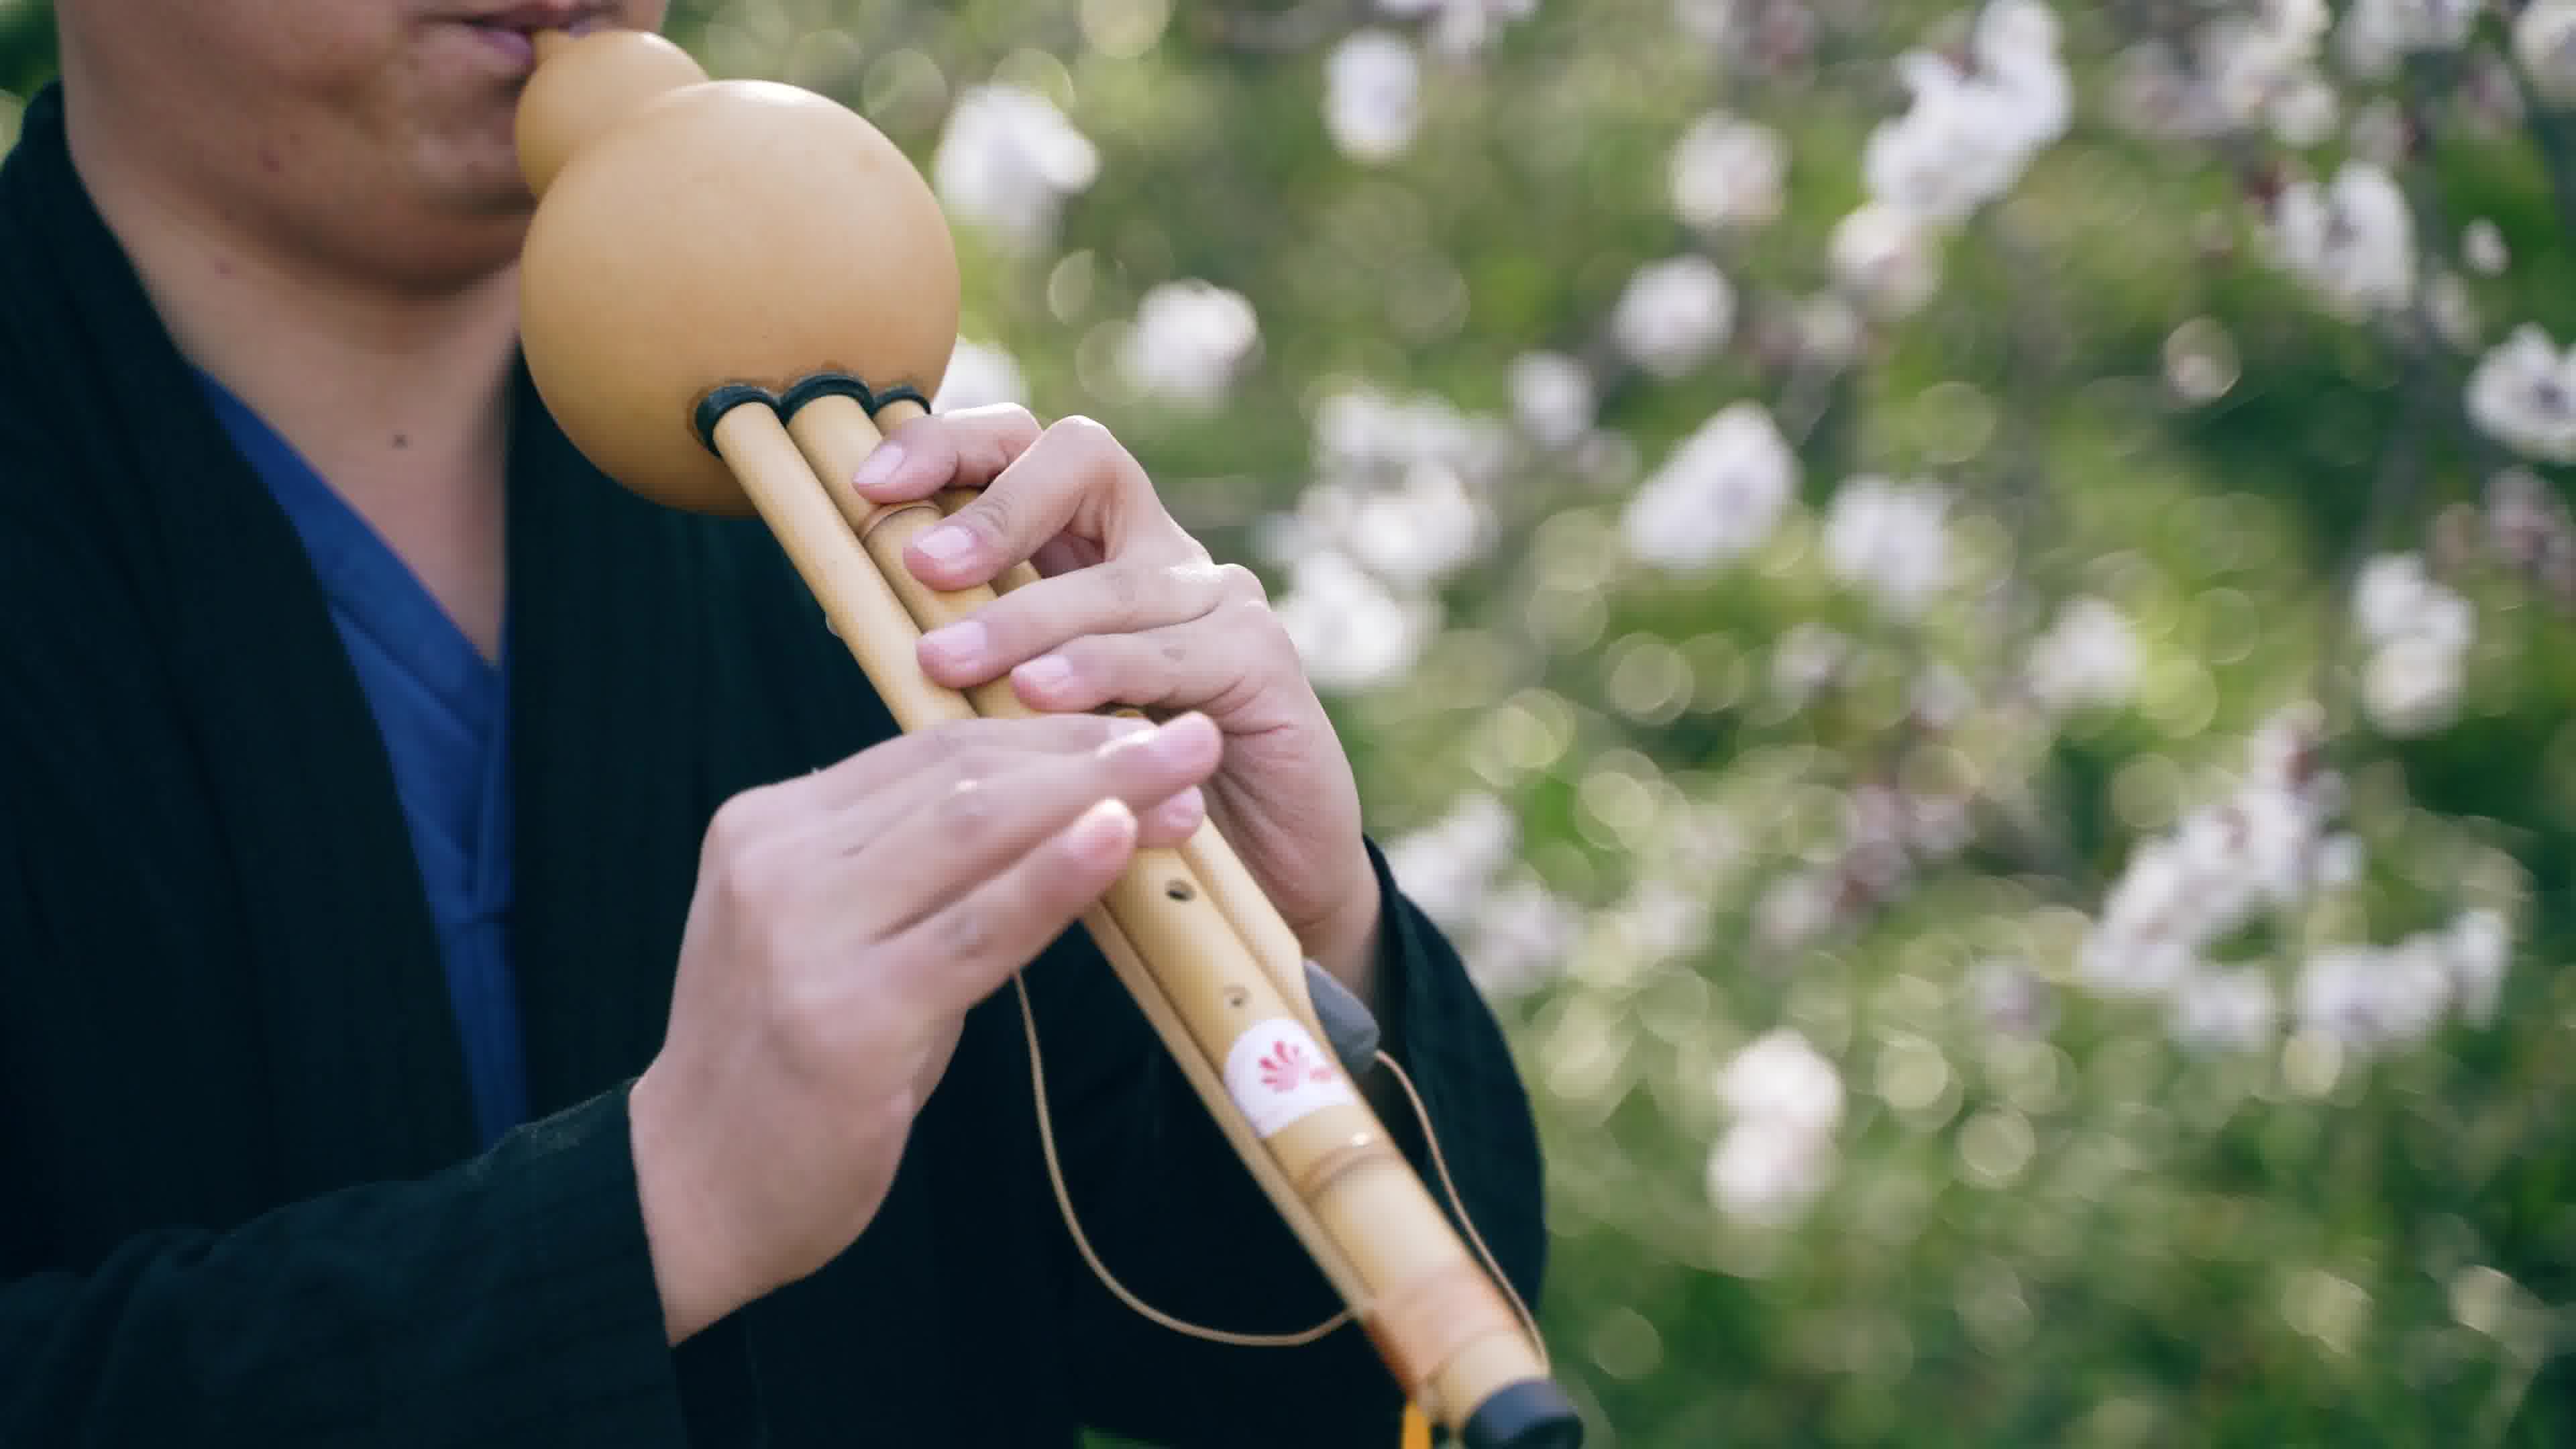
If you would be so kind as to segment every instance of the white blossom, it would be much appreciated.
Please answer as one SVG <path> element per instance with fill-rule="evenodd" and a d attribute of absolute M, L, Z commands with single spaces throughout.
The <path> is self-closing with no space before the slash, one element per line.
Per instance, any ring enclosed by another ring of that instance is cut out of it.
<path fill-rule="evenodd" d="M 1816 870 L 1793 873 L 1771 882 L 1753 908 L 1753 938 L 1767 951 L 1791 952 L 1821 938 L 1832 926 L 1838 910 L 1840 884 L 1829 871 Z"/>
<path fill-rule="evenodd" d="M 1712 46 L 1725 46 L 1734 43 L 1744 20 L 1744 0 L 1671 0 L 1675 24 L 1687 37 Z"/>
<path fill-rule="evenodd" d="M 1803 362 L 1829 372 L 1848 366 L 1858 354 L 1865 334 L 1865 322 L 1848 300 L 1830 292 L 1802 300 L 1795 309 L 1796 341 Z"/>
<path fill-rule="evenodd" d="M 2262 9 L 2267 25 L 2287 42 L 2299 48 L 2303 55 L 2312 55 L 2331 27 L 2333 18 L 2328 0 L 2263 0 Z"/>
<path fill-rule="evenodd" d="M 2462 1016 L 2472 1024 L 2483 1027 L 2492 1024 L 2512 949 L 2511 929 L 2501 912 L 2486 907 L 2461 912 L 2444 934 L 2442 943 Z"/>
<path fill-rule="evenodd" d="M 2271 1044 L 2279 1007 L 2271 981 L 2259 967 L 2234 970 L 2205 970 L 2188 976 L 2174 989 L 2171 1031 L 2177 1041 L 2194 1048 L 2245 1051 L 2257 1050 Z"/>
<path fill-rule="evenodd" d="M 1316 466 L 1329 478 L 1378 483 L 1398 482 L 1419 464 L 1436 462 L 1473 481 L 1489 478 L 1513 458 L 1517 450 L 1508 425 L 1495 418 L 1465 414 L 1435 394 L 1399 400 L 1365 387 L 1337 388 L 1320 403 L 1315 416 L 1313 442 Z"/>
<path fill-rule="evenodd" d="M 1615 307 L 1611 325 L 1624 350 L 1651 374 L 1668 379 L 1687 373 L 1727 340 L 1734 322 L 1734 290 L 1712 261 L 1694 253 L 1644 265 L 1632 276 Z"/>
<path fill-rule="evenodd" d="M 2008 1035 L 2030 1037 L 2043 1036 L 2054 1026 L 2058 1013 L 2053 988 L 2023 961 L 1997 957 L 1980 958 L 1970 976 L 1969 993 L 1974 1018 L 1986 1029 Z"/>
<path fill-rule="evenodd" d="M 2085 984 L 2106 995 L 2150 997 L 2168 993 L 2200 968 L 2199 956 L 2190 946 L 2172 939 L 2150 936 L 2132 936 L 2099 931 L 2088 935 L 2079 953 L 2078 976 Z"/>
<path fill-rule="evenodd" d="M 1436 50 L 1452 56 L 1470 54 L 1489 43 L 1507 21 L 1527 18 L 1535 12 L 1536 0 L 1379 0 L 1380 8 L 1388 14 L 1405 17 L 1432 16 L 1431 43 Z"/>
<path fill-rule="evenodd" d="M 2131 995 L 2164 995 L 2178 991 L 2202 973 L 2201 952 L 2264 911 L 2294 905 L 2315 887 L 2321 836 L 2341 803 L 2342 780 L 2310 762 L 2315 724 L 2308 711 L 2277 717 L 2248 742 L 2248 767 L 2232 795 L 2192 812 L 2170 833 L 2142 842 L 2106 896 L 2099 919 L 2080 951 L 2078 976 L 2100 990 Z"/>
<path fill-rule="evenodd" d="M 1764 1034 L 1740 1050 L 1722 1069 L 1718 1083 L 1720 1100 L 1737 1119 L 1776 1122 L 1807 1134 L 1829 1134 L 1840 1124 L 1845 1098 L 1843 1083 L 1833 1064 L 1816 1051 L 1802 1033 L 1783 1026 Z"/>
<path fill-rule="evenodd" d="M 1904 209 L 1873 201 L 1848 214 L 1837 226 L 1829 242 L 1829 261 L 1838 286 L 1866 311 L 1891 320 L 1917 312 L 1933 296 L 1939 284 L 1939 243 L 1927 227 Z"/>
<path fill-rule="evenodd" d="M 1295 645 L 1309 677 L 1320 691 L 1352 691 L 1378 684 L 1411 667 L 1438 626 L 1437 606 L 1421 598 L 1400 598 L 1344 554 L 1326 547 L 1307 552 L 1294 564 L 1289 591 L 1275 603 L 1275 612 Z"/>
<path fill-rule="evenodd" d="M 1840 675 L 1853 656 L 1855 646 L 1852 638 L 1814 620 L 1802 620 L 1783 634 L 1774 651 L 1771 682 L 1775 693 L 1794 706 L 1800 706 Z"/>
<path fill-rule="evenodd" d="M 1240 294 L 1198 279 L 1157 284 L 1144 295 L 1120 355 L 1122 368 L 1131 386 L 1173 404 L 1190 408 L 1208 408 L 1223 396 L 1259 341 L 1258 322 L 1250 302 Z"/>
<path fill-rule="evenodd" d="M 2475 349 L 2481 340 L 2482 319 L 2474 297 L 2464 279 L 2448 268 L 2442 268 L 2431 277 L 2426 286 L 2424 311 L 2434 333 L 2455 352 L 2466 352 Z"/>
<path fill-rule="evenodd" d="M 1322 479 L 1301 494 L 1296 515 L 1263 519 L 1260 543 L 1268 557 L 1292 561 L 1315 549 L 1335 551 L 1401 592 L 1419 592 L 1437 583 L 1492 543 L 1483 491 L 1511 448 L 1507 432 L 1497 420 L 1464 416 L 1434 396 L 1399 402 L 1365 388 L 1332 393 L 1317 410 L 1314 449 Z"/>
<path fill-rule="evenodd" d="M 2347 150 L 2351 157 L 2392 172 L 2401 168 L 2405 159 L 2409 127 L 2403 113 L 2391 99 L 2380 96 L 2357 109 L 2346 131 Z"/>
<path fill-rule="evenodd" d="M 2266 113 L 2273 135 L 2285 145 L 2303 149 L 2321 145 L 2335 136 L 2341 117 L 2339 100 L 2333 88 L 2312 71 L 2289 82 L 2272 98 Z"/>
<path fill-rule="evenodd" d="M 1622 902 L 1614 915 L 1631 945 L 1660 959 L 1687 955 L 1706 941 L 1713 909 L 1702 880 L 1678 881 L 1659 874 L 1641 881 Z"/>
<path fill-rule="evenodd" d="M 1898 58 L 1897 70 L 1913 99 L 1908 112 L 1877 127 L 1863 150 L 1863 180 L 1872 198 L 1937 223 L 1952 223 L 2011 189 L 2038 150 L 2064 135 L 2071 115 L 2071 82 L 2056 52 L 2058 24 L 2054 13 L 2037 0 L 1999 0 L 1981 11 L 1971 43 L 1975 69 L 1965 73 L 1949 58 L 1922 50 Z"/>
<path fill-rule="evenodd" d="M 2510 253 L 2501 231 L 2493 220 L 2481 217 L 2469 223 L 2461 236 L 2461 257 L 2467 268 L 2481 275 L 2493 276 L 2502 274 L 2510 264 Z M 2570 13 L 2576 13 L 2576 0 L 2570 0 Z"/>
<path fill-rule="evenodd" d="M 2340 110 L 2334 91 L 2315 70 L 2319 42 L 2331 21 L 2320 0 L 2277 0 L 2251 11 L 2221 14 L 2200 30 L 2196 45 L 2217 107 L 2229 125 L 2267 125 L 2284 144 L 2300 147 L 2316 146 L 2330 137 Z"/>
<path fill-rule="evenodd" d="M 1485 993 L 1505 998 L 1523 995 L 1563 975 L 1580 926 L 1581 912 L 1549 891 L 1535 876 L 1525 871 L 1490 895 L 1465 931 L 1460 953 L 1472 979 Z"/>
<path fill-rule="evenodd" d="M 2420 555 L 2403 553 L 2376 557 L 2364 567 L 2355 585 L 2355 621 L 2374 648 L 2363 675 L 2362 696 L 2365 709 L 2385 732 L 2402 735 L 2422 734 L 2450 722 L 2464 682 L 2465 654 L 2474 634 L 2475 610 L 2465 597 L 2425 577 Z"/>
<path fill-rule="evenodd" d="M 1512 859 L 1519 842 L 1518 820 L 1501 800 L 1487 793 L 1472 792 L 1459 798 L 1440 819 L 1389 842 L 1385 848 L 1388 867 L 1408 897 L 1444 928 L 1457 930 L 1474 919 L 1485 901 L 1492 880 Z"/>
<path fill-rule="evenodd" d="M 1957 727 L 1978 704 L 1977 693 L 1966 677 L 1955 667 L 1945 661 L 1935 660 L 1917 674 L 1908 691 L 1908 709 L 1914 718 L 1935 731 Z"/>
<path fill-rule="evenodd" d="M 2391 74 L 2399 60 L 2409 53 L 2455 49 L 2462 45 L 2484 4 L 2484 0 L 2354 0 L 2335 39 L 2345 67 L 2364 79 L 2382 79 Z"/>
<path fill-rule="evenodd" d="M 2199 908 L 2193 897 L 2197 882 L 2195 864 L 2172 838 L 2159 838 L 2142 843 L 2107 894 L 2102 910 L 2102 922 L 2108 931 L 2145 937 L 2183 937 L 2203 934 L 2185 929 L 2176 917 L 2182 912 Z"/>
<path fill-rule="evenodd" d="M 2576 462 L 2576 347 L 2562 354 L 2539 326 L 2525 323 L 2482 357 L 2466 385 L 2466 408 L 2472 420 L 2486 433 L 2525 456 L 2558 463 Z"/>
<path fill-rule="evenodd" d="M 1098 151 L 1047 98 L 1015 86 L 996 84 L 970 88 L 960 96 L 936 149 L 931 168 L 935 189 L 953 217 L 991 230 L 1007 246 L 1023 252 L 1039 250 L 1051 240 L 1063 200 L 1088 188 L 1099 171 Z"/>
<path fill-rule="evenodd" d="M 2108 109 L 2115 122 L 2133 133 L 2150 139 L 2173 140 L 2203 139 L 2220 133 L 2237 120 L 2218 98 L 2231 72 L 2225 56 L 2205 60 L 2202 69 L 2217 80 L 2211 85 L 2182 62 L 2171 45 L 2161 40 L 2144 40 L 2125 47 L 2114 60 L 2108 83 Z M 2272 78 L 2265 73 L 2260 84 L 2268 86 Z"/>
<path fill-rule="evenodd" d="M 2411 1045 L 2427 1037 L 2450 1013 L 2475 1026 L 2491 1025 L 2511 951 L 2510 929 L 2500 913 L 2479 907 L 2462 912 L 2444 929 L 2414 933 L 2391 946 L 2349 945 L 2317 950 L 2307 961 L 2298 984 L 2298 1014 L 2303 1026 L 2332 1034 L 2358 1050 Z"/>
<path fill-rule="evenodd" d="M 2133 629 L 2118 608 L 2100 598 L 2086 597 L 2069 602 L 2033 649 L 2027 676 L 2031 691 L 2053 708 L 2112 706 L 2126 701 L 2136 687 L 2140 649 Z"/>
<path fill-rule="evenodd" d="M 2334 309 L 2352 316 L 2403 309 L 2413 297 L 2415 262 L 2412 219 L 2403 193 L 2386 171 L 2369 162 L 2348 160 L 2327 188 L 2304 178 L 2285 187 L 2275 204 L 2271 234 L 2277 261 L 2319 291 Z"/>
<path fill-rule="evenodd" d="M 2335 1036 L 2349 1046 L 2362 1051 L 2414 1044 L 2429 1035 L 2451 1003 L 2452 984 L 2446 960 L 2437 943 L 2421 936 L 2394 947 L 2350 946 L 2324 948 L 2310 954 L 2296 986 L 2296 1014 L 2303 1027 Z"/>
<path fill-rule="evenodd" d="M 1868 591 L 1890 614 L 1906 619 L 1920 615 L 1949 578 L 1948 536 L 1944 522 L 1950 499 L 1941 489 L 1924 482 L 1900 483 L 1866 474 L 1846 481 L 1830 504 L 1823 540 L 1827 565 L 1843 583 Z"/>
<path fill-rule="evenodd" d="M 1431 586 L 1475 556 L 1484 531 L 1484 511 L 1455 471 L 1439 463 L 1423 462 L 1410 469 L 1401 488 L 1372 490 L 1353 502 L 1340 533 L 1349 551 L 1376 576 L 1407 590 Z"/>
<path fill-rule="evenodd" d="M 1670 164 L 1670 187 L 1675 211 L 1686 223 L 1710 229 L 1762 225 L 1777 218 L 1784 204 L 1783 187 L 1788 158 L 1786 144 L 1770 127 L 1723 113 L 1709 113 L 1695 122 L 1676 146 Z"/>
<path fill-rule="evenodd" d="M 1400 35 L 1381 29 L 1362 29 L 1345 38 L 1326 60 L 1325 122 L 1334 143 L 1347 155 L 1364 162 L 1382 162 L 1408 150 L 1420 121 L 1420 63 L 1412 45 Z"/>
<path fill-rule="evenodd" d="M 2420 636 L 2408 635 L 2380 647 L 2366 663 L 2362 683 L 2362 703 L 2376 725 L 2388 734 L 2402 736 L 2424 735 L 2447 725 L 2454 718 L 2464 684 L 2464 663 L 2460 652 Z"/>
<path fill-rule="evenodd" d="M 2474 614 L 2466 599 L 2427 577 L 2422 556 L 2412 551 L 2375 556 L 2362 567 L 2356 579 L 2353 602 L 2355 622 L 2373 643 L 2384 643 L 2410 635 L 2421 635 L 2454 650 L 2466 647 L 2473 630 Z"/>
<path fill-rule="evenodd" d="M 1027 405 L 1028 397 L 1025 380 L 1015 359 L 1003 348 L 959 339 L 932 404 L 932 411 L 943 413 L 999 404 Z"/>
<path fill-rule="evenodd" d="M 2545 481 L 2527 467 L 2515 466 L 2500 470 L 2488 480 L 2484 509 L 2488 547 L 2512 567 L 2536 577 L 2545 585 L 2562 591 L 2576 583 L 2576 517 Z"/>
<path fill-rule="evenodd" d="M 2527 73 L 2534 91 L 2543 102 L 2560 107 L 2576 100 L 2576 0 L 2532 0 L 2514 21 L 2512 40 L 2515 56 Z"/>
<path fill-rule="evenodd" d="M 2178 839 L 2189 860 L 2197 890 L 2208 894 L 2193 906 L 2203 919 L 2193 930 L 2197 940 L 2210 941 L 2246 920 L 2259 905 L 2286 906 L 2299 900 L 2312 882 L 2310 871 L 2323 822 L 2313 802 L 2298 789 L 2281 781 L 2248 780 L 2226 804 L 2194 813 L 2183 822 Z"/>
<path fill-rule="evenodd" d="M 1830 1181 L 1836 1160 L 1832 1140 L 1803 1132 L 1782 1123 L 1764 1120 L 1738 1123 L 1725 1133 L 1710 1159 L 1707 1171 L 1709 1194 L 1723 1212 L 1737 1220 L 1764 1227 L 1781 1227 L 1795 1221 Z"/>
<path fill-rule="evenodd" d="M 1545 447 L 1558 448 L 1572 444 L 1592 428 L 1597 406 L 1596 392 L 1590 373 L 1578 360 L 1560 353 L 1541 351 L 1522 354 L 1511 366 L 1509 384 L 1515 415 L 1523 429 Z"/>
<path fill-rule="evenodd" d="M 1639 559 L 1671 570 L 1694 569 L 1735 559 L 1767 539 L 1795 490 L 1798 463 L 1767 411 L 1759 403 L 1739 402 L 1721 411 L 1683 441 L 1631 499 L 1621 522 L 1628 549 Z"/>

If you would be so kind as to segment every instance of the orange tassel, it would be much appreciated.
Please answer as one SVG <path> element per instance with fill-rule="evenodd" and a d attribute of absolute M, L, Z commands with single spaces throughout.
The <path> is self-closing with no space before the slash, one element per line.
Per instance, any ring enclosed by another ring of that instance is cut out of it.
<path fill-rule="evenodd" d="M 1401 1444 L 1400 1449 L 1431 1449 L 1432 1443 L 1430 1422 L 1418 1407 L 1408 1403 L 1403 1418 Z"/>

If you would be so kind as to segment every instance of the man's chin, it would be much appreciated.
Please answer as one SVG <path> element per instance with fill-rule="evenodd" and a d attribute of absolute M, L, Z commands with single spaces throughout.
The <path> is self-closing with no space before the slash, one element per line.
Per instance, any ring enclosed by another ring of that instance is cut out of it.
<path fill-rule="evenodd" d="M 434 185 L 443 208 L 477 219 L 506 216 L 525 217 L 535 206 L 519 164 L 510 125 L 480 127 L 470 139 L 449 145 L 433 164 Z"/>

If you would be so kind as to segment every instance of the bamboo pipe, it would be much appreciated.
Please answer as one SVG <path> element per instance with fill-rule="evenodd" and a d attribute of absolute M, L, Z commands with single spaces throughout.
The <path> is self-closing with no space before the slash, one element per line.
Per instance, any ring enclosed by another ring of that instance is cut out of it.
<path fill-rule="evenodd" d="M 1331 1251 L 1347 1255 L 1360 1281 L 1354 1305 L 1372 1305 L 1365 1318 L 1425 1409 L 1481 1399 L 1479 1376 L 1514 1366 L 1530 1352 L 1520 1325 L 1376 1120 L 1308 1030 L 1284 1033 L 1293 1009 L 1203 882 L 1175 850 L 1146 850 L 1110 890 L 1105 903 L 1118 933 L 1138 949 L 1156 991 L 1173 1007 L 1196 1055 L 1224 1065 L 1223 1088 L 1256 1129 L 1261 1155 L 1278 1167 L 1291 1194 L 1273 1201 L 1292 1220 L 1300 1205 L 1325 1227 Z M 902 559 L 907 544 L 945 516 L 933 500 L 876 506 L 846 483 L 882 436 L 876 423 L 853 397 L 826 395 L 807 402 L 787 423 L 791 436 L 919 631 L 964 620 L 997 597 L 988 586 L 942 592 L 921 583 Z M 987 718 L 1035 718 L 1004 677 L 967 691 L 968 700 Z M 1284 1092 L 1266 1092 L 1260 1062 L 1273 1053 L 1303 1053 L 1310 1079 Z M 1437 1225 L 1438 1232 L 1407 1231 L 1415 1222 Z"/>

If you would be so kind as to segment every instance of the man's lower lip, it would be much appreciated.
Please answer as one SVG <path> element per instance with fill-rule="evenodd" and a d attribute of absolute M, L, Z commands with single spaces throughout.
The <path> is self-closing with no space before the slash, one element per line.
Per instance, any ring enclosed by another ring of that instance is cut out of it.
<path fill-rule="evenodd" d="M 534 58 L 533 41 L 529 34 L 520 30 L 488 25 L 468 25 L 471 29 L 498 53 L 521 65 L 532 65 Z"/>

